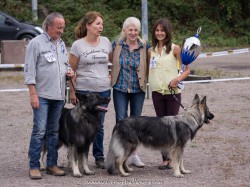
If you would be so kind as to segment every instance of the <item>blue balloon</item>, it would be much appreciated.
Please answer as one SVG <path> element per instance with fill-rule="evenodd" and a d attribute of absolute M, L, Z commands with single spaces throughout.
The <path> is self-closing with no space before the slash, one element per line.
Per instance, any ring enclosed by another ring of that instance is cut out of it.
<path fill-rule="evenodd" d="M 187 65 L 191 64 L 198 56 L 199 55 L 195 55 L 195 51 L 190 51 L 188 48 L 188 46 L 186 49 L 182 49 L 181 54 L 182 64 Z"/>

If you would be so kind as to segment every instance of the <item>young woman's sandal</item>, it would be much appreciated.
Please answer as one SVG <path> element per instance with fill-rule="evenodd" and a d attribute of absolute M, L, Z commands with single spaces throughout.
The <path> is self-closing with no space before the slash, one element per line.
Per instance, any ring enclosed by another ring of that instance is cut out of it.
<path fill-rule="evenodd" d="M 170 164 L 169 162 L 167 165 L 162 165 L 158 166 L 159 171 L 160 170 L 171 169 L 173 168 Z"/>

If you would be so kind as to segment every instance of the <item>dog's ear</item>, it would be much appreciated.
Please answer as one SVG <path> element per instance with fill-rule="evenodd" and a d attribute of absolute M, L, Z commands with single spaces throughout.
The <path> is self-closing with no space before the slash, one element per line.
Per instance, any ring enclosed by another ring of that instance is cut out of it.
<path fill-rule="evenodd" d="M 202 105 L 206 106 L 206 96 L 204 96 L 201 102 Z"/>
<path fill-rule="evenodd" d="M 77 92 L 75 94 L 78 100 L 83 101 L 87 99 L 86 95 L 81 94 Z"/>
<path fill-rule="evenodd" d="M 193 104 L 198 104 L 200 102 L 200 98 L 199 98 L 198 94 L 195 94 L 193 101 Z"/>

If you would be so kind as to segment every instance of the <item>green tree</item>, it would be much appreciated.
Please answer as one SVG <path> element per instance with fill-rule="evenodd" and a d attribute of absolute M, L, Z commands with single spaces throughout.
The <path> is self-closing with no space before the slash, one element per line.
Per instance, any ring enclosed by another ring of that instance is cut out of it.
<path fill-rule="evenodd" d="M 172 0 L 162 1 L 148 0 L 148 9 L 149 41 L 152 26 L 156 19 L 163 17 L 167 17 L 171 22 L 173 26 L 174 41 L 180 45 L 184 39 L 195 34 L 198 27 L 201 26 L 202 30 L 200 38 L 204 47 L 224 47 L 249 46 L 250 36 L 250 20 L 249 16 L 250 8 L 250 0 L 244 0 Z M 74 28 L 86 12 L 95 10 L 103 14 L 104 18 L 104 30 L 103 35 L 108 37 L 111 40 L 118 36 L 121 31 L 124 20 L 131 15 L 141 19 L 141 1 L 137 0 L 97 0 L 93 2 L 92 0 L 42 0 L 38 1 L 38 14 L 39 20 L 35 22 L 32 20 L 31 1 L 29 0 L 0 0 L 0 7 L 4 7 L 4 11 L 15 17 L 29 22 L 33 22 L 41 25 L 43 20 L 50 12 L 55 11 L 62 13 L 64 15 L 66 22 L 66 27 L 63 39 L 69 47 L 75 39 L 74 32 Z"/>

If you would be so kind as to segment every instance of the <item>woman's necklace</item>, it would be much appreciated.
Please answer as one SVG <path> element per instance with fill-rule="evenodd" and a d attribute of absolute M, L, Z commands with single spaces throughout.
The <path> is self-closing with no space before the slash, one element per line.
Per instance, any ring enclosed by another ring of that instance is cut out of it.
<path fill-rule="evenodd" d="M 132 42 L 134 43 L 130 42 L 125 42 L 128 44 L 130 52 L 131 52 L 136 49 L 137 49 L 139 45 L 138 44 L 137 42 Z"/>
<path fill-rule="evenodd" d="M 158 52 L 161 57 L 161 55 L 163 47 L 163 45 L 160 45 L 158 42 Z"/>
<path fill-rule="evenodd" d="M 161 56 L 162 48 L 162 47 L 158 47 L 158 52 Z"/>

